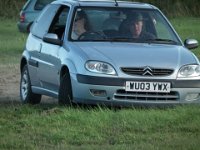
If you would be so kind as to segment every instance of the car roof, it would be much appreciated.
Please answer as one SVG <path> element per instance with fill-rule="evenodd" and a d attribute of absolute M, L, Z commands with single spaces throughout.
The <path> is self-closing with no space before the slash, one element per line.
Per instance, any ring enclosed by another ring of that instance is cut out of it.
<path fill-rule="evenodd" d="M 146 9 L 144 8 L 149 9 L 156 9 L 156 7 L 152 5 L 145 3 L 137 2 L 123 1 L 107 0 L 57 0 L 52 3 L 66 4 L 70 4 L 76 6 L 94 6 L 99 7 L 97 6 L 102 7 L 124 7 L 137 8 Z"/>

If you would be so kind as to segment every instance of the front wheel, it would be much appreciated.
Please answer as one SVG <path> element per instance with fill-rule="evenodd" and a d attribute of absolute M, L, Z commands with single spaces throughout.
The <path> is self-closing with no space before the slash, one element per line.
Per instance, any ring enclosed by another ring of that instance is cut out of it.
<path fill-rule="evenodd" d="M 61 80 L 59 92 L 59 96 L 58 98 L 59 104 L 64 105 L 71 106 L 72 104 L 72 92 L 71 83 L 70 76 L 69 74 L 65 74 L 62 78 Z"/>
<path fill-rule="evenodd" d="M 21 75 L 20 88 L 20 96 L 22 103 L 26 104 L 24 103 L 36 104 L 40 103 L 41 99 L 41 95 L 40 94 L 36 94 L 32 92 L 30 79 L 28 71 L 28 68 L 26 64 L 23 68 Z"/>

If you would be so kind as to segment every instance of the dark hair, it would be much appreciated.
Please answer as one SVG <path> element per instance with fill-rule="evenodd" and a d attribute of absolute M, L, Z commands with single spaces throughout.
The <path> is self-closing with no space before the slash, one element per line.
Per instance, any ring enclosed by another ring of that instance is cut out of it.
<path fill-rule="evenodd" d="M 132 21 L 143 21 L 143 17 L 141 13 L 135 12 L 135 14 L 134 12 L 130 18 Z"/>

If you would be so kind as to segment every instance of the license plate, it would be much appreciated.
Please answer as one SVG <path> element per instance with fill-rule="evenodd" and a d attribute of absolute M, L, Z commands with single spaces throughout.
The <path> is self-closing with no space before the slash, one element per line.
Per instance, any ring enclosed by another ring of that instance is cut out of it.
<path fill-rule="evenodd" d="M 126 81 L 126 83 L 125 90 L 128 91 L 143 92 L 156 92 L 169 93 L 170 91 L 170 87 L 171 87 L 169 82 L 144 82 L 130 81 Z"/>

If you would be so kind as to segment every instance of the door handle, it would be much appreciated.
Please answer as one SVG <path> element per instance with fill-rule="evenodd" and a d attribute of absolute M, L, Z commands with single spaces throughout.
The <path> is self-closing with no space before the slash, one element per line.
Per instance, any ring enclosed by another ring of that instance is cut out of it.
<path fill-rule="evenodd" d="M 42 43 L 40 43 L 39 48 L 39 53 L 41 53 L 42 47 Z"/>

